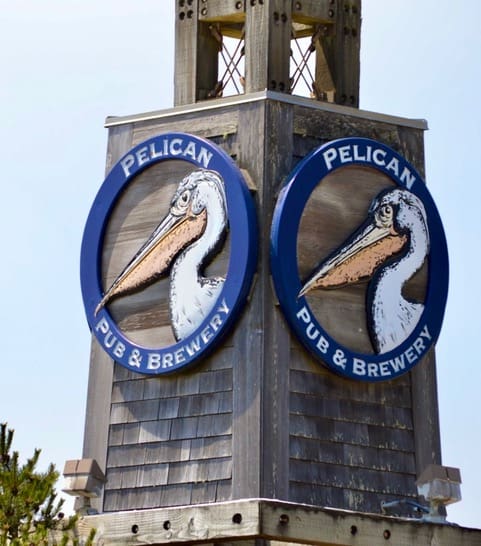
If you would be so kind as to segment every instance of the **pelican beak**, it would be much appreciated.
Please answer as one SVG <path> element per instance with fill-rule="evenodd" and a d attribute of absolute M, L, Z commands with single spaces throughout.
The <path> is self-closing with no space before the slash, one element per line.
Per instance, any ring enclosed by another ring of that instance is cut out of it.
<path fill-rule="evenodd" d="M 407 241 L 407 236 L 396 232 L 392 224 L 388 226 L 380 226 L 373 222 L 359 230 L 337 251 L 319 266 L 312 276 L 304 285 L 298 295 L 299 298 L 315 288 L 337 288 L 363 280 L 371 277 L 377 267 L 388 258 L 399 252 Z"/>
<path fill-rule="evenodd" d="M 207 212 L 205 208 L 198 214 L 194 214 L 190 206 L 185 213 L 181 215 L 169 212 L 152 234 L 106 292 L 95 310 L 95 315 L 111 300 L 115 297 L 134 292 L 145 287 L 163 275 L 168 269 L 175 256 L 203 233 L 207 222 Z"/>

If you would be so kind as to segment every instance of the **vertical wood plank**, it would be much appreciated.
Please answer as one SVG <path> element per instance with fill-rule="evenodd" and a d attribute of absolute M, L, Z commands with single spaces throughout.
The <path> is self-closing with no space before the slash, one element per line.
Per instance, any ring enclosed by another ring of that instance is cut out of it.
<path fill-rule="evenodd" d="M 265 170 L 263 186 L 263 209 L 261 231 L 261 260 L 265 267 L 262 279 L 264 296 L 264 370 L 262 387 L 263 411 L 262 428 L 263 447 L 262 460 L 262 484 L 261 495 L 266 498 L 289 499 L 289 382 L 290 334 L 280 311 L 276 304 L 276 298 L 272 290 L 269 264 L 270 260 L 270 234 L 273 210 L 282 183 L 292 168 L 293 110 L 291 105 L 273 102 L 268 102 L 266 112 L 265 140 L 266 144 L 265 159 Z"/>
<path fill-rule="evenodd" d="M 260 91 L 266 89 L 288 93 L 290 89 L 289 75 L 290 55 L 290 47 L 292 16 L 292 7 L 291 0 L 266 0 L 262 2 L 248 2 L 246 8 L 245 48 L 246 52 L 246 93 Z"/>
<path fill-rule="evenodd" d="M 255 285 L 249 304 L 237 326 L 234 338 L 235 352 L 234 351 L 233 378 L 234 391 L 233 396 L 233 451 L 232 490 L 233 498 L 255 498 L 261 496 L 261 422 L 263 350 L 263 319 L 264 297 L 263 285 L 259 279 Z M 264 176 L 264 156 L 265 102 L 246 105 L 239 119 L 239 127 L 238 131 L 239 147 L 238 166 L 247 169 L 255 184 L 260 187 Z M 265 273 L 263 262 L 259 261 L 257 276 L 260 280 Z M 261 191 L 256 193 L 258 211 L 262 209 L 262 204 L 259 200 Z"/>
<path fill-rule="evenodd" d="M 434 349 L 431 349 L 423 360 L 413 368 L 410 373 L 412 377 L 412 405 L 416 462 L 416 473 L 418 477 L 429 464 L 441 464 L 441 454 L 438 401 L 436 383 L 436 373 Z"/>
<path fill-rule="evenodd" d="M 361 0 L 354 0 L 348 3 L 343 0 L 337 0 L 335 7 L 335 32 L 333 36 L 326 36 L 319 38 L 335 87 L 335 103 L 359 107 L 360 54 L 361 10 Z"/>
<path fill-rule="evenodd" d="M 85 425 L 84 432 L 83 458 L 95 458 L 105 474 L 108 448 L 108 438 L 109 432 L 114 363 L 92 335 Z M 131 146 L 132 140 L 132 124 L 127 124 L 122 126 L 114 127 L 109 130 L 106 160 L 106 175 L 113 166 Z M 97 499 L 91 499 L 91 506 L 102 512 L 103 500 L 103 495 Z"/>
<path fill-rule="evenodd" d="M 177 106 L 193 103 L 208 98 L 209 92 L 215 88 L 218 76 L 218 57 L 219 45 L 209 29 L 209 24 L 200 22 L 198 16 L 199 0 L 183 3 L 177 2 L 175 40 L 174 103 Z"/>

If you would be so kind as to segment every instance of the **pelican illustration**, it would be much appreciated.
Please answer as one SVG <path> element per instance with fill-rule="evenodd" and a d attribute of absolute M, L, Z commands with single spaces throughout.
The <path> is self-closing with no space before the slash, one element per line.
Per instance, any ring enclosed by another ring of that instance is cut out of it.
<path fill-rule="evenodd" d="M 299 297 L 316 288 L 337 288 L 372 278 L 368 292 L 367 318 L 372 340 L 377 353 L 386 353 L 401 344 L 412 332 L 416 326 L 424 309 L 424 304 L 406 300 L 402 294 L 403 286 L 422 266 L 429 251 L 429 238 L 426 213 L 423 204 L 417 196 L 405 189 L 396 188 L 392 190 L 385 190 L 375 197 L 369 208 L 369 219 L 339 248 L 318 266 L 299 292 Z"/>
<path fill-rule="evenodd" d="M 181 181 L 172 199 L 169 212 L 136 254 L 114 281 L 96 308 L 95 315 L 112 299 L 141 290 L 168 273 L 170 267 L 170 311 L 172 328 L 177 341 L 183 339 L 197 329 L 214 306 L 224 283 L 224 277 L 203 277 L 203 269 L 215 253 L 219 251 L 224 241 L 228 225 L 224 181 L 216 171 L 200 169 L 192 172 Z"/>

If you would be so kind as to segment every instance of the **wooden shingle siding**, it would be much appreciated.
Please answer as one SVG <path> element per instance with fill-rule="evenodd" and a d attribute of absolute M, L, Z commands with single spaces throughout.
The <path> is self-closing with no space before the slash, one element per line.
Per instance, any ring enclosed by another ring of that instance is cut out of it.
<path fill-rule="evenodd" d="M 302 348 L 293 348 L 291 352 L 290 391 L 290 457 L 289 468 L 291 501 L 310 502 L 316 505 L 346 506 L 346 499 L 353 509 L 378 512 L 381 500 L 390 500 L 401 497 L 416 498 L 416 475 L 411 387 L 410 375 L 406 375 L 394 381 L 377 384 L 356 383 L 337 376 L 319 366 L 315 366 Z M 304 494 L 309 500 L 300 500 Z"/>
<path fill-rule="evenodd" d="M 232 472 L 232 371 L 229 367 L 229 349 L 225 348 L 222 357 L 212 367 L 204 364 L 196 374 L 180 374 L 163 378 L 137 376 L 116 365 L 112 390 L 111 419 L 104 505 L 104 511 L 113 511 L 121 509 L 139 509 L 172 504 L 171 495 L 176 494 L 175 504 L 212 502 L 217 499 L 218 482 L 222 482 L 219 492 L 219 499 L 224 500 L 230 497 L 230 483 Z"/>

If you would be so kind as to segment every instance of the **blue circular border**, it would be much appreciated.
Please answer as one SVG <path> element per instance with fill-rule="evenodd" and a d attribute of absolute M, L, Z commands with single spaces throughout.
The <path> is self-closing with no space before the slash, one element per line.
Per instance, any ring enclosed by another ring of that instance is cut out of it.
<path fill-rule="evenodd" d="M 88 323 L 103 349 L 115 360 L 130 370 L 149 375 L 167 374 L 184 368 L 197 361 L 213 348 L 234 323 L 247 298 L 257 262 L 257 224 L 254 204 L 242 174 L 232 159 L 219 147 L 207 140 L 191 134 L 175 132 L 157 135 L 137 145 L 123 156 L 112 169 L 101 186 L 91 208 L 86 224 L 82 241 L 80 275 L 83 300 Z M 144 347 L 129 340 L 118 327 L 105 307 L 95 317 L 95 309 L 103 294 L 101 279 L 101 259 L 105 229 L 114 205 L 124 189 L 144 170 L 164 160 L 180 160 L 189 162 L 197 167 L 217 171 L 224 179 L 230 230 L 230 254 L 226 282 L 214 308 L 199 328 L 188 337 L 172 345 L 159 348 Z M 203 147 L 211 156 L 207 166 L 190 155 L 179 154 L 180 146 L 164 148 L 164 140 L 180 139 L 183 143 L 194 142 L 196 147 Z M 214 330 L 209 327 L 223 301 L 230 311 L 224 312 L 223 323 Z M 126 173 L 121 163 L 130 156 L 137 159 Z M 201 341 L 202 348 L 191 355 L 185 347 L 195 348 L 196 341 Z M 152 148 L 159 155 L 146 156 Z M 105 332 L 108 325 L 109 333 Z"/>
<path fill-rule="evenodd" d="M 294 169 L 281 191 L 275 209 L 271 234 L 271 269 L 277 295 L 286 319 L 301 341 L 314 356 L 334 372 L 351 379 L 374 382 L 392 379 L 407 372 L 424 357 L 439 335 L 443 319 L 447 299 L 449 270 L 447 246 L 443 226 L 435 204 L 423 180 L 414 168 L 399 154 L 387 146 L 372 139 L 349 137 L 328 142 L 305 157 Z M 304 208 L 313 190 L 329 174 L 347 165 L 360 165 L 373 168 L 385 174 L 399 187 L 408 187 L 387 166 L 362 156 L 358 151 L 368 146 L 380 150 L 391 158 L 396 158 L 399 163 L 399 173 L 406 167 L 415 178 L 409 190 L 421 199 L 426 209 L 430 239 L 428 282 L 424 311 L 418 324 L 411 335 L 393 351 L 381 354 L 365 354 L 352 351 L 339 343 L 324 330 L 310 308 L 305 296 L 297 297 L 302 285 L 298 272 L 297 255 L 297 240 L 299 227 Z M 367 364 L 372 363 L 380 370 L 387 371 L 390 363 L 401 355 L 406 356 L 404 367 L 382 376 L 367 376 Z M 412 356 L 413 344 L 420 336 L 426 326 L 431 338 L 414 360 L 406 363 L 407 353 Z M 318 347 L 306 334 L 305 320 L 309 320 L 328 344 L 323 343 Z M 331 162 L 329 168 L 323 155 L 330 148 L 337 150 L 337 160 Z M 362 367 L 354 371 L 354 358 L 366 362 L 365 375 L 358 373 Z M 354 145 L 358 147 L 357 158 L 345 154 L 341 162 L 341 148 L 353 150 Z M 296 317 L 302 311 L 301 318 Z"/>

